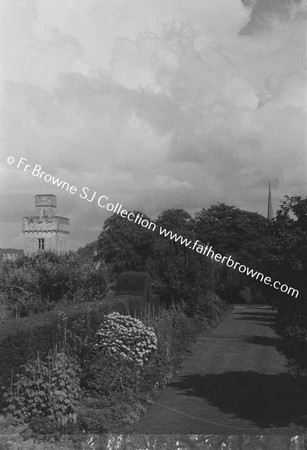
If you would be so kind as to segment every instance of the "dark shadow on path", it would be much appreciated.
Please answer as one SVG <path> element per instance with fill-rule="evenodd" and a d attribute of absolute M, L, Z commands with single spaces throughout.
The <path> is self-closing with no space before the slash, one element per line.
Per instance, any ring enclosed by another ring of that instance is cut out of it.
<path fill-rule="evenodd" d="M 236 314 L 240 317 L 234 317 L 235 320 L 250 320 L 264 322 L 269 322 L 273 323 L 275 322 L 275 318 L 274 316 L 270 316 L 259 314 L 251 314 L 243 316 L 240 315 L 242 314 Z"/>
<path fill-rule="evenodd" d="M 233 320 L 247 321 L 251 321 L 255 323 L 261 324 L 262 326 L 266 326 L 273 327 L 275 323 L 275 313 L 270 312 L 266 313 L 256 312 L 255 313 L 251 312 L 241 312 L 236 314 L 234 318 L 233 316 Z"/>
<path fill-rule="evenodd" d="M 257 335 L 250 337 L 246 337 L 242 338 L 242 341 L 246 343 L 264 346 L 276 347 L 280 339 L 276 337 L 272 337 L 258 336 Z"/>
<path fill-rule="evenodd" d="M 178 394 L 199 397 L 204 399 L 211 405 L 219 408 L 222 412 L 234 415 L 236 417 L 251 421 L 258 426 L 263 428 L 272 427 L 286 427 L 292 425 L 307 425 L 303 421 L 302 415 L 307 414 L 307 408 L 304 400 L 306 392 L 301 384 L 290 378 L 287 374 L 273 375 L 267 375 L 250 371 L 246 372 L 241 372 L 227 372 L 220 374 L 213 374 L 203 375 L 197 374 L 185 376 L 178 382 L 173 382 L 169 386 L 178 390 Z"/>

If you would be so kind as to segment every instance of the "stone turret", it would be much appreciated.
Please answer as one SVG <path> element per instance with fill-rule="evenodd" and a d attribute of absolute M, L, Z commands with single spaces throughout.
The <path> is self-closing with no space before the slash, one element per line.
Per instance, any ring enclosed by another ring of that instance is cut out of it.
<path fill-rule="evenodd" d="M 68 246 L 70 230 L 70 226 L 69 219 L 67 218 L 55 215 L 55 212 L 57 204 L 57 199 L 55 195 L 44 195 L 35 195 L 36 216 L 31 216 L 23 217 L 24 250 L 25 255 L 29 256 L 46 251 L 52 251 L 58 254 L 64 254 L 69 252 Z"/>
<path fill-rule="evenodd" d="M 55 215 L 55 211 L 57 204 L 57 199 L 55 195 L 36 195 L 35 198 L 35 203 L 37 214 L 40 218 L 41 218 L 45 217 L 50 218 Z"/>

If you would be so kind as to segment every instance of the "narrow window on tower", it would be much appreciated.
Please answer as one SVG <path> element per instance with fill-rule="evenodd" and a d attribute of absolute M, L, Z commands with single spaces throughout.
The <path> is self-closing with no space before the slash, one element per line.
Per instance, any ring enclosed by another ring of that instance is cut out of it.
<path fill-rule="evenodd" d="M 43 250 L 45 249 L 45 245 L 44 238 L 39 238 L 38 240 L 38 244 L 39 250 Z"/>

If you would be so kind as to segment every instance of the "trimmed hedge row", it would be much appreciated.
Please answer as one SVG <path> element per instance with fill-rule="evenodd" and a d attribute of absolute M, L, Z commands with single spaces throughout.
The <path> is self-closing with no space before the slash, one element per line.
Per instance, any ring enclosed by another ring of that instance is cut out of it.
<path fill-rule="evenodd" d="M 116 293 L 120 295 L 142 295 L 149 299 L 150 293 L 150 283 L 151 279 L 149 274 L 145 272 L 134 272 L 123 272 L 119 274 L 116 280 Z"/>
<path fill-rule="evenodd" d="M 3 385 L 3 380 L 7 378 L 7 374 L 11 375 L 11 370 L 16 368 L 28 361 L 28 359 L 37 355 L 37 351 L 44 353 L 53 348 L 56 342 L 57 316 L 56 312 L 49 312 L 35 315 L 26 318 L 12 319 L 1 324 L 0 333 L 0 380 Z"/>
<path fill-rule="evenodd" d="M 82 304 L 71 305 L 64 308 L 57 308 L 53 311 L 22 318 L 9 320 L 0 325 L 0 386 L 9 386 L 12 373 L 17 372 L 21 365 L 26 364 L 31 357 L 36 357 L 38 352 L 43 356 L 47 355 L 50 350 L 54 350 L 56 346 L 61 339 L 61 333 L 60 326 L 61 320 L 59 312 L 63 311 L 67 319 L 67 327 L 69 328 L 72 323 L 80 319 L 86 319 L 87 326 L 94 330 L 99 328 L 102 316 L 111 312 L 118 312 L 122 314 L 128 314 L 137 317 L 141 317 L 148 305 L 143 296 L 118 296 L 107 298 L 100 302 L 90 302 Z M 2 392 L 0 392 L 0 406 L 2 403 Z"/>

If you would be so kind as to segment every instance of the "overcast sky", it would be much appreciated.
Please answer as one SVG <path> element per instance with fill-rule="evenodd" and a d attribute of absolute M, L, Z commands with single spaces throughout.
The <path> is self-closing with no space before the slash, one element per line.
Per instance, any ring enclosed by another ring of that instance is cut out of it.
<path fill-rule="evenodd" d="M 272 179 L 274 210 L 284 195 L 306 195 L 306 134 L 304 130 L 306 102 L 304 54 L 305 46 L 302 2 L 286 0 L 177 0 L 6 0 L 1 3 L 1 180 L 1 232 L 0 247 L 23 247 L 21 217 L 35 213 L 34 194 L 51 193 L 58 196 L 58 212 L 71 218 L 71 248 L 75 249 L 97 238 L 106 217 L 112 214 L 78 197 L 84 185 L 100 195 L 107 195 L 112 203 L 121 202 L 126 209 L 139 209 L 154 218 L 165 208 L 183 208 L 192 213 L 219 201 L 266 215 L 268 179 Z M 31 166 L 39 163 L 44 171 L 76 186 L 79 191 L 74 195 L 57 188 L 6 161 L 11 154 L 17 160 L 23 155 Z"/>

